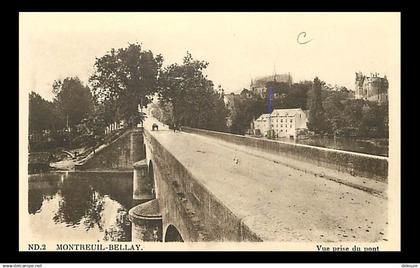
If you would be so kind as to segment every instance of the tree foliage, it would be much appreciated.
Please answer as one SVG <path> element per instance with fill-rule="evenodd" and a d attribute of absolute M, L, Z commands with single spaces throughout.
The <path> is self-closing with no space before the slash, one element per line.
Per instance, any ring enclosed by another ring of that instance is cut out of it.
<path fill-rule="evenodd" d="M 130 44 L 125 48 L 121 48 L 117 50 L 113 49 L 103 56 L 96 59 L 95 66 L 95 73 L 91 76 L 90 81 L 93 88 L 93 94 L 95 99 L 96 105 L 101 105 L 103 119 L 107 124 L 122 119 L 128 121 L 132 120 L 131 116 L 136 116 L 138 104 L 147 105 L 151 100 L 157 88 L 157 82 L 163 60 L 161 55 L 154 56 L 152 52 L 142 50 L 141 44 Z"/>
<path fill-rule="evenodd" d="M 303 110 L 307 110 L 308 94 L 309 91 L 312 87 L 312 82 L 303 82 L 297 83 L 290 85 L 287 83 L 281 83 L 277 82 L 277 87 L 275 83 L 273 87 L 273 94 L 277 93 L 280 95 L 273 100 L 273 109 L 283 109 L 300 108 Z M 270 82 L 267 82 L 267 89 L 268 87 Z"/>
<path fill-rule="evenodd" d="M 325 112 L 322 103 L 322 97 L 321 90 L 324 83 L 316 76 L 313 82 L 312 89 L 308 93 L 308 103 L 307 107 L 309 108 L 309 114 L 308 129 L 313 131 L 316 133 L 324 133 L 327 127 L 326 124 Z"/>
<path fill-rule="evenodd" d="M 339 136 L 349 136 L 365 138 L 388 138 L 388 105 L 362 100 L 348 99 L 345 94 L 338 92 L 333 93 L 324 100 L 325 114 L 327 121 L 327 134 Z"/>
<path fill-rule="evenodd" d="M 172 105 L 170 102 L 164 103 L 161 101 L 158 102 L 160 103 L 152 104 L 151 108 L 151 112 L 153 116 L 163 123 L 169 125 L 173 124 L 173 110 Z"/>
<path fill-rule="evenodd" d="M 213 83 L 203 72 L 208 66 L 207 62 L 193 59 L 191 54 L 187 53 L 183 60 L 183 65 L 175 64 L 170 65 L 163 70 L 159 78 L 159 96 L 162 104 L 166 104 L 170 103 L 172 108 L 172 124 L 182 125 L 191 127 L 223 131 L 226 127 L 226 120 L 227 110 L 224 104 L 223 97 L 223 91 L 219 86 L 219 90 L 215 90 Z"/>
<path fill-rule="evenodd" d="M 61 121 L 67 123 L 71 128 L 77 124 L 81 123 L 82 120 L 87 118 L 93 110 L 93 102 L 92 95 L 89 88 L 83 85 L 79 78 L 75 77 L 67 77 L 62 81 L 60 80 L 54 81 L 53 88 L 53 92 L 55 95 L 54 103 L 59 113 L 57 116 L 60 117 Z"/>
<path fill-rule="evenodd" d="M 244 135 L 246 130 L 250 128 L 250 124 L 253 119 L 258 118 L 262 114 L 267 112 L 267 104 L 266 99 L 256 96 L 255 98 L 243 100 L 235 103 L 235 112 L 232 118 L 232 124 L 230 127 L 230 132 L 232 133 Z"/>
<path fill-rule="evenodd" d="M 50 130 L 56 128 L 58 122 L 56 116 L 56 112 L 54 108 L 54 104 L 51 102 L 44 99 L 38 94 L 32 91 L 29 95 L 29 133 L 35 133 L 40 132 L 44 130 Z"/>

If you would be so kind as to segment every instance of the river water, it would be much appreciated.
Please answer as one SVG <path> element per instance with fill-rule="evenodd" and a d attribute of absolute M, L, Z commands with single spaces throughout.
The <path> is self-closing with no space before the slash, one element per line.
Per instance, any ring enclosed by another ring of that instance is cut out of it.
<path fill-rule="evenodd" d="M 56 240 L 63 242 L 76 240 L 82 242 L 115 241 L 123 242 L 131 240 L 131 223 L 128 217 L 128 210 L 135 205 L 132 199 L 132 172 L 71 172 L 67 173 L 57 172 L 29 175 L 29 193 L 28 212 L 30 216 L 30 226 L 33 236 L 41 241 Z"/>

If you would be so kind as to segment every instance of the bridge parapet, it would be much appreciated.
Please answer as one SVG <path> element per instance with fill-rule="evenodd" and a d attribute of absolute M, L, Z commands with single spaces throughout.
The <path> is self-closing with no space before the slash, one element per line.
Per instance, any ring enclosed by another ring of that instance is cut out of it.
<path fill-rule="evenodd" d="M 243 223 L 242 219 L 233 213 L 216 197 L 203 185 L 166 149 L 159 142 L 149 131 L 145 130 L 144 133 L 147 146 L 152 147 L 153 154 L 151 155 L 155 179 L 157 186 L 157 196 L 161 209 L 164 230 L 173 225 L 177 227 L 184 241 L 263 241 Z"/>
<path fill-rule="evenodd" d="M 344 151 L 313 146 L 300 144 L 294 144 L 283 142 L 232 134 L 200 129 L 185 127 L 180 128 L 184 132 L 216 138 L 221 140 L 239 145 L 248 146 L 264 151 L 289 157 L 295 159 L 313 163 L 319 166 L 333 169 L 342 172 L 383 182 L 388 182 L 388 158 L 386 157 Z"/>

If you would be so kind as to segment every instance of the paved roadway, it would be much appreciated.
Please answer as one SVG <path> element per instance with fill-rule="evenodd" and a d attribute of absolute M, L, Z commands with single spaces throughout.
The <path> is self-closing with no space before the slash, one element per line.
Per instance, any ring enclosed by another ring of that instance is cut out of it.
<path fill-rule="evenodd" d="M 380 196 L 376 196 L 364 191 L 329 180 L 258 156 L 260 152 L 248 147 L 244 150 L 234 146 L 226 146 L 226 143 L 213 138 L 180 132 L 175 133 L 159 123 L 159 131 L 150 132 L 168 150 L 204 185 L 251 229 L 265 241 L 309 242 L 314 241 L 338 242 L 342 241 L 375 242 L 387 239 L 387 200 Z M 144 125 L 150 131 L 152 122 L 157 122 L 149 115 Z"/>

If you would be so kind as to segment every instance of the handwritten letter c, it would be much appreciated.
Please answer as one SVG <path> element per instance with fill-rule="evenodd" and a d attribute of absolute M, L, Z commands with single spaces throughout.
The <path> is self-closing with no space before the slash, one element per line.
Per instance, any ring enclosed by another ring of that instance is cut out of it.
<path fill-rule="evenodd" d="M 314 39 L 310 39 L 305 41 L 304 40 L 306 37 L 306 32 L 300 32 L 297 37 L 297 43 L 300 44 L 306 44 L 312 41 Z"/>

